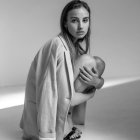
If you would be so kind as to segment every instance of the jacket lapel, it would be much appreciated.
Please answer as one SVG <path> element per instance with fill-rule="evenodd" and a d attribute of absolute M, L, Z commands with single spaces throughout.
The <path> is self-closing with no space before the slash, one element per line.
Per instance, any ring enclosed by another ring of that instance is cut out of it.
<path fill-rule="evenodd" d="M 60 34 L 59 37 L 63 44 L 65 48 L 65 54 L 64 54 L 66 62 L 67 72 L 68 70 L 68 76 L 70 83 L 71 97 L 72 97 L 74 89 L 74 84 L 73 86 L 74 78 L 74 77 L 72 65 L 70 54 L 69 48 L 68 48 L 67 44 L 64 39 Z"/>

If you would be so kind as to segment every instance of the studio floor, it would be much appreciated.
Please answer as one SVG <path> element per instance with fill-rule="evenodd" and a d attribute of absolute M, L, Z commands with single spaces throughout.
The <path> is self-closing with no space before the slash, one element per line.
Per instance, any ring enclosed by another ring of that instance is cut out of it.
<path fill-rule="evenodd" d="M 140 140 L 140 80 L 136 80 L 136 81 L 125 83 L 118 85 L 104 88 L 100 90 L 95 94 L 94 98 L 89 101 L 87 106 L 86 117 L 86 124 L 82 129 L 83 131 L 82 140 Z M 21 140 L 22 133 L 19 127 L 19 123 L 21 116 L 23 107 L 24 106 L 19 104 L 19 105 L 0 109 L 0 140 Z M 18 97 L 17 100 L 19 100 Z"/>

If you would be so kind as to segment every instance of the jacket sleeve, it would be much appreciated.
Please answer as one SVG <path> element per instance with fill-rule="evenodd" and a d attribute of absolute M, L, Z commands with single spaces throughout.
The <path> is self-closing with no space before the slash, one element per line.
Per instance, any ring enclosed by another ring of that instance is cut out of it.
<path fill-rule="evenodd" d="M 36 71 L 36 80 L 38 81 L 36 84 L 36 93 L 37 111 L 38 112 L 37 119 L 37 123 L 39 134 L 39 140 L 55 140 L 56 138 L 56 133 L 55 129 L 56 123 L 57 103 L 58 96 L 57 93 L 56 73 L 56 64 L 57 62 L 55 53 L 51 52 L 53 50 L 49 49 L 45 51 L 47 52 L 40 51 L 38 55 L 38 61 L 37 59 L 38 67 Z M 51 47 L 53 47 L 52 45 Z M 45 54 L 46 53 L 48 54 Z M 43 55 L 44 54 L 46 55 Z"/>
<path fill-rule="evenodd" d="M 39 140 L 54 140 L 58 139 L 58 137 L 63 137 L 62 131 L 63 131 L 63 123 L 64 120 L 66 116 L 66 111 L 67 113 L 70 103 L 70 99 L 72 95 L 73 87 L 73 74 L 70 56 L 68 52 L 60 41 L 56 42 L 48 45 L 49 47 L 49 50 L 47 46 L 46 49 L 38 54 L 38 61 L 35 63 L 38 63 L 39 69 L 38 67 L 36 71 L 37 75 L 37 79 L 36 88 L 37 86 L 36 92 L 37 96 L 36 97 L 38 115 L 37 117 L 37 121 L 39 132 Z M 62 112 L 59 119 L 58 117 L 57 120 L 63 120 L 59 122 L 59 127 L 61 123 L 61 127 L 62 126 L 60 129 L 56 124 L 56 120 L 57 114 L 58 111 L 60 114 L 60 110 Z M 60 92 L 61 96 L 57 97 Z M 45 55 L 45 58 L 41 57 Z M 57 131 L 57 138 L 56 136 L 56 132 Z M 59 104 L 58 101 L 58 97 L 59 99 Z M 56 130 L 56 126 L 57 126 L 57 130 Z"/>

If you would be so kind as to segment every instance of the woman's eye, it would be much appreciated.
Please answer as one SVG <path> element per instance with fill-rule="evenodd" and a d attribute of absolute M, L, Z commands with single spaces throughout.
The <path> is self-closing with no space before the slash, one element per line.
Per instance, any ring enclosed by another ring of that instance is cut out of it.
<path fill-rule="evenodd" d="M 74 23 L 78 20 L 74 19 L 70 21 L 72 22 L 73 23 Z"/>
<path fill-rule="evenodd" d="M 77 18 L 72 18 L 71 21 L 73 23 L 75 23 L 79 21 Z"/>
<path fill-rule="evenodd" d="M 86 23 L 90 20 L 88 19 L 83 19 L 83 22 Z"/>

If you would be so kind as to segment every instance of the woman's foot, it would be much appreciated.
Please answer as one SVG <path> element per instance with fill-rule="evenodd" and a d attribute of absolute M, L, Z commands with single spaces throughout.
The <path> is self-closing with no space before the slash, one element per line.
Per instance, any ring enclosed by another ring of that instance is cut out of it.
<path fill-rule="evenodd" d="M 80 138 L 82 133 L 78 128 L 74 127 L 73 126 L 72 131 L 62 140 L 75 140 Z"/>
<path fill-rule="evenodd" d="M 82 131 L 75 127 L 73 127 L 72 130 L 76 132 L 72 135 L 71 136 L 70 138 L 77 138 L 77 139 L 81 137 Z"/>

